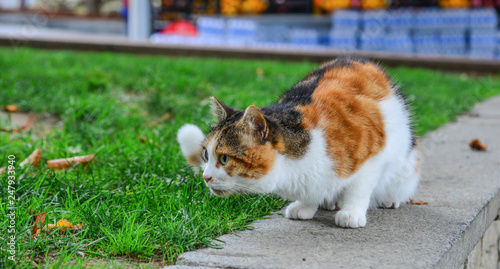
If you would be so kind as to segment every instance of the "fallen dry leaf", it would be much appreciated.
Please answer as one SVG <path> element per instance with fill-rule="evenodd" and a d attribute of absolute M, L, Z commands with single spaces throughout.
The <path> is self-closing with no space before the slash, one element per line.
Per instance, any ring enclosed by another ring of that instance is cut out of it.
<path fill-rule="evenodd" d="M 17 105 L 13 104 L 9 105 L 8 105 L 3 108 L 4 111 L 7 112 L 17 112 L 19 109 Z"/>
<path fill-rule="evenodd" d="M 61 219 L 55 224 L 48 224 L 43 227 L 43 231 L 48 232 L 49 232 L 55 229 L 60 229 L 61 232 L 64 232 L 68 230 L 72 232 L 75 232 L 82 229 L 83 227 L 83 225 L 81 223 L 76 225 L 73 225 L 72 223 L 65 219 Z"/>
<path fill-rule="evenodd" d="M 46 212 L 41 212 L 43 213 L 39 213 L 36 218 L 32 229 L 31 230 L 32 237 L 34 238 L 40 234 L 41 227 L 45 226 L 46 220 Z"/>
<path fill-rule="evenodd" d="M 74 229 L 74 227 L 72 223 L 65 219 L 62 219 L 58 221 L 56 225 L 56 228 L 61 228 L 62 233 L 63 232 L 69 229 L 70 230 Z"/>
<path fill-rule="evenodd" d="M 19 165 L 21 168 L 27 165 L 39 166 L 37 165 L 39 164 L 41 157 L 41 151 L 40 149 L 36 149 L 33 153 L 29 155 L 26 159 L 22 161 Z"/>
<path fill-rule="evenodd" d="M 256 68 L 255 73 L 256 71 L 256 75 L 260 77 L 264 76 L 264 70 L 261 68 Z"/>
<path fill-rule="evenodd" d="M 57 224 L 48 224 L 44 226 L 43 229 L 45 231 L 51 230 L 57 227 Z"/>
<path fill-rule="evenodd" d="M 420 201 L 416 201 L 412 199 L 410 199 L 409 204 L 416 205 L 424 205 L 428 204 L 428 202 Z"/>
<path fill-rule="evenodd" d="M 139 134 L 136 136 L 140 138 L 140 142 L 143 143 L 145 143 L 147 140 L 148 139 L 140 134 Z"/>
<path fill-rule="evenodd" d="M 486 151 L 487 147 L 487 145 L 481 143 L 478 139 L 473 139 L 475 140 L 470 141 L 469 145 L 472 150 L 477 151 Z"/>
<path fill-rule="evenodd" d="M 32 221 L 30 223 L 34 222 L 32 223 L 34 223 L 36 219 L 36 216 L 34 214 L 34 210 L 29 209 L 29 215 L 32 217 Z"/>
<path fill-rule="evenodd" d="M 92 161 L 95 156 L 94 154 L 90 154 L 92 155 L 81 156 L 77 156 L 69 158 L 64 158 L 51 160 L 47 161 L 47 163 L 50 169 L 60 170 L 63 169 L 68 169 L 72 166 L 77 163 L 84 165 Z"/>
<path fill-rule="evenodd" d="M 39 116 L 34 116 L 30 118 L 25 124 L 20 127 L 20 130 L 25 130 L 29 128 L 38 117 Z"/>
<path fill-rule="evenodd" d="M 25 124 L 19 127 L 14 129 L 10 129 L 0 128 L 0 131 L 10 133 L 19 133 L 24 130 L 27 130 L 33 123 L 36 120 L 37 116 L 34 116 L 29 119 L 28 120 Z"/>

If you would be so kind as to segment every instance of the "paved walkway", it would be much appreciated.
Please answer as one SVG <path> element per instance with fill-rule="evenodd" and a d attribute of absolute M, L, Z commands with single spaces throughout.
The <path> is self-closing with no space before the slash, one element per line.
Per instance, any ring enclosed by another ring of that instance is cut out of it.
<path fill-rule="evenodd" d="M 174 268 L 360 268 L 457 268 L 461 266 L 486 229 L 498 215 L 500 204 L 499 191 L 500 179 L 500 95 L 476 106 L 472 113 L 461 116 L 458 120 L 426 135 L 421 144 L 425 159 L 423 177 L 415 198 L 430 203 L 426 205 L 405 205 L 395 210 L 376 210 L 368 212 L 368 225 L 361 229 L 345 229 L 334 226 L 334 212 L 319 211 L 312 221 L 302 221 L 290 220 L 276 214 L 270 218 L 254 224 L 255 230 L 241 232 L 236 235 L 224 235 L 218 239 L 225 242 L 220 249 L 207 248 L 183 254 Z M 487 152 L 474 152 L 469 147 L 469 142 L 476 137 L 489 146 Z"/>

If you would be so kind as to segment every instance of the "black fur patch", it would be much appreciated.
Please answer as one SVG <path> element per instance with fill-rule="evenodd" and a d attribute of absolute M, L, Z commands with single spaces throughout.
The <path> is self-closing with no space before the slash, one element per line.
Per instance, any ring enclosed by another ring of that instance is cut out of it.
<path fill-rule="evenodd" d="M 310 73 L 303 79 L 293 86 L 291 89 L 284 93 L 276 104 L 266 107 L 260 108 L 268 123 L 270 132 L 267 142 L 278 143 L 278 138 L 282 137 L 285 144 L 286 150 L 284 154 L 292 158 L 298 158 L 304 155 L 311 139 L 309 133 L 302 126 L 303 114 L 295 107 L 308 105 L 312 103 L 312 95 L 323 77 L 326 71 L 337 68 L 347 68 L 351 66 L 353 62 L 358 62 L 364 65 L 369 60 L 346 57 L 342 57 L 326 63 Z M 243 117 L 245 111 L 237 111 L 224 121 L 210 127 L 212 132 L 223 130 L 221 137 L 224 137 L 224 142 L 233 148 L 238 148 L 239 141 L 237 132 L 232 125 Z M 397 92 L 398 96 L 405 100 L 398 89 Z"/>

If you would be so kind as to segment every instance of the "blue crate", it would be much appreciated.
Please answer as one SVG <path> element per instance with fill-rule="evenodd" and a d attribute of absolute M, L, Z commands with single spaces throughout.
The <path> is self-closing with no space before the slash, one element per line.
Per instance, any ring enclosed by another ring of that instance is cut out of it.
<path fill-rule="evenodd" d="M 415 10 L 413 11 L 414 23 L 414 29 L 419 29 L 436 30 L 440 29 L 441 23 L 442 25 L 442 18 L 440 17 L 441 11 L 440 9 L 436 8 L 424 8 L 426 9 L 419 10 Z"/>
<path fill-rule="evenodd" d="M 484 55 L 489 55 L 490 55 L 491 51 L 495 51 L 498 45 L 497 33 L 496 29 L 488 28 L 474 28 L 470 30 L 469 42 L 469 46 L 472 52 L 472 55 L 483 55 L 479 51 L 485 51 Z"/>
<path fill-rule="evenodd" d="M 470 23 L 470 27 L 473 28 L 497 28 L 498 24 L 498 21 L 497 14 L 494 8 L 479 8 L 481 9 L 476 9 L 470 10 L 470 18 L 469 16 Z"/>
<path fill-rule="evenodd" d="M 465 49 L 467 45 L 467 34 L 466 30 L 462 29 L 446 29 L 448 30 L 444 30 L 440 31 L 439 37 L 439 41 L 442 48 L 459 49 Z"/>
<path fill-rule="evenodd" d="M 225 35 L 226 27 L 226 23 L 224 19 L 223 18 L 201 17 L 199 18 L 198 18 L 196 22 L 198 31 L 200 35 L 201 36 L 205 35 L 207 36 L 224 37 Z"/>
<path fill-rule="evenodd" d="M 363 11 L 361 18 L 361 27 L 366 34 L 373 36 L 378 35 L 382 35 L 385 33 L 388 26 L 389 18 L 390 16 L 388 11 L 382 10 L 375 11 Z"/>
<path fill-rule="evenodd" d="M 500 58 L 500 29 L 497 33 L 497 57 Z"/>
<path fill-rule="evenodd" d="M 432 36 L 416 36 L 412 37 L 412 39 L 414 47 L 414 51 L 417 53 L 424 53 L 428 52 L 430 54 L 439 54 L 439 53 L 441 49 L 439 37 L 438 35 L 434 35 Z"/>
<path fill-rule="evenodd" d="M 241 44 L 242 45 L 248 45 L 254 43 L 257 39 L 257 22 L 253 20 L 243 19 L 228 19 L 227 22 L 227 31 L 226 29 L 228 43 L 235 45 Z"/>
<path fill-rule="evenodd" d="M 394 33 L 390 33 L 386 34 L 384 41 L 384 50 L 389 52 L 408 53 L 412 53 L 413 51 L 413 43 L 411 38 L 409 34 L 400 33 L 396 34 L 393 32 Z"/>
<path fill-rule="evenodd" d="M 298 45 L 318 45 L 321 43 L 319 42 L 320 36 L 318 30 L 310 28 L 291 28 L 290 31 L 290 40 L 291 44 Z"/>
<path fill-rule="evenodd" d="M 348 10 L 338 9 L 340 10 L 335 10 L 332 14 L 332 18 L 331 20 L 333 29 L 344 30 L 348 30 L 355 31 L 359 28 L 360 24 L 360 20 L 361 14 L 359 11 L 352 10 Z"/>
<path fill-rule="evenodd" d="M 282 25 L 259 25 L 257 33 L 257 41 L 263 43 L 274 43 L 285 44 L 290 42 L 290 29 L 288 26 Z"/>
<path fill-rule="evenodd" d="M 389 12 L 387 18 L 387 29 L 392 32 L 401 31 L 409 32 L 413 27 L 414 29 L 414 13 L 410 10 L 412 9 L 405 8 L 401 8 L 403 9 L 397 9 L 390 11 Z"/>
<path fill-rule="evenodd" d="M 330 48 L 342 50 L 356 50 L 357 48 L 357 33 L 356 31 L 334 30 L 329 32 L 328 33 L 328 45 Z"/>
<path fill-rule="evenodd" d="M 385 48 L 385 32 L 383 33 L 374 34 L 371 32 L 363 32 L 360 34 L 359 41 L 359 48 L 363 50 L 374 51 L 383 51 Z"/>

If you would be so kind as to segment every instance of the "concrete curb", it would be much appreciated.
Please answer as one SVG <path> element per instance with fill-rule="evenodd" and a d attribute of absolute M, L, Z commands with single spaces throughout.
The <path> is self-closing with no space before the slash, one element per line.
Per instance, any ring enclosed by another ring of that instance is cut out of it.
<path fill-rule="evenodd" d="M 224 235 L 218 239 L 225 242 L 222 249 L 205 248 L 192 252 L 184 253 L 173 268 L 363 268 L 458 268 L 464 264 L 468 256 L 486 231 L 499 214 L 500 204 L 500 138 L 500 96 L 476 106 L 473 112 L 462 116 L 456 121 L 426 135 L 421 144 L 425 160 L 423 177 L 416 198 L 428 202 L 428 205 L 405 205 L 395 210 L 374 210 L 368 212 L 368 226 L 362 229 L 342 229 L 334 225 L 334 212 L 320 211 L 312 221 L 292 221 L 276 214 L 267 219 L 254 224 L 255 230 L 241 232 L 236 235 Z M 477 137 L 489 146 L 487 152 L 473 152 L 468 145 L 469 141 Z"/>
<path fill-rule="evenodd" d="M 0 46 L 9 46 L 14 48 L 24 46 L 46 49 L 67 49 L 89 51 L 105 51 L 153 55 L 234 58 L 259 59 L 293 61 L 306 61 L 323 62 L 339 56 L 350 56 L 367 58 L 381 63 L 386 66 L 399 66 L 418 67 L 451 71 L 482 73 L 493 73 L 497 74 L 500 69 L 500 60 L 488 59 L 475 59 L 466 57 L 410 54 L 402 54 L 382 52 L 347 51 L 324 49 L 309 50 L 272 48 L 217 46 L 187 45 L 180 45 L 153 43 L 148 41 L 131 41 L 123 37 L 89 34 L 79 34 L 74 32 L 60 30 L 56 31 L 43 28 L 28 29 L 28 35 L 23 27 L 0 26 Z"/>

